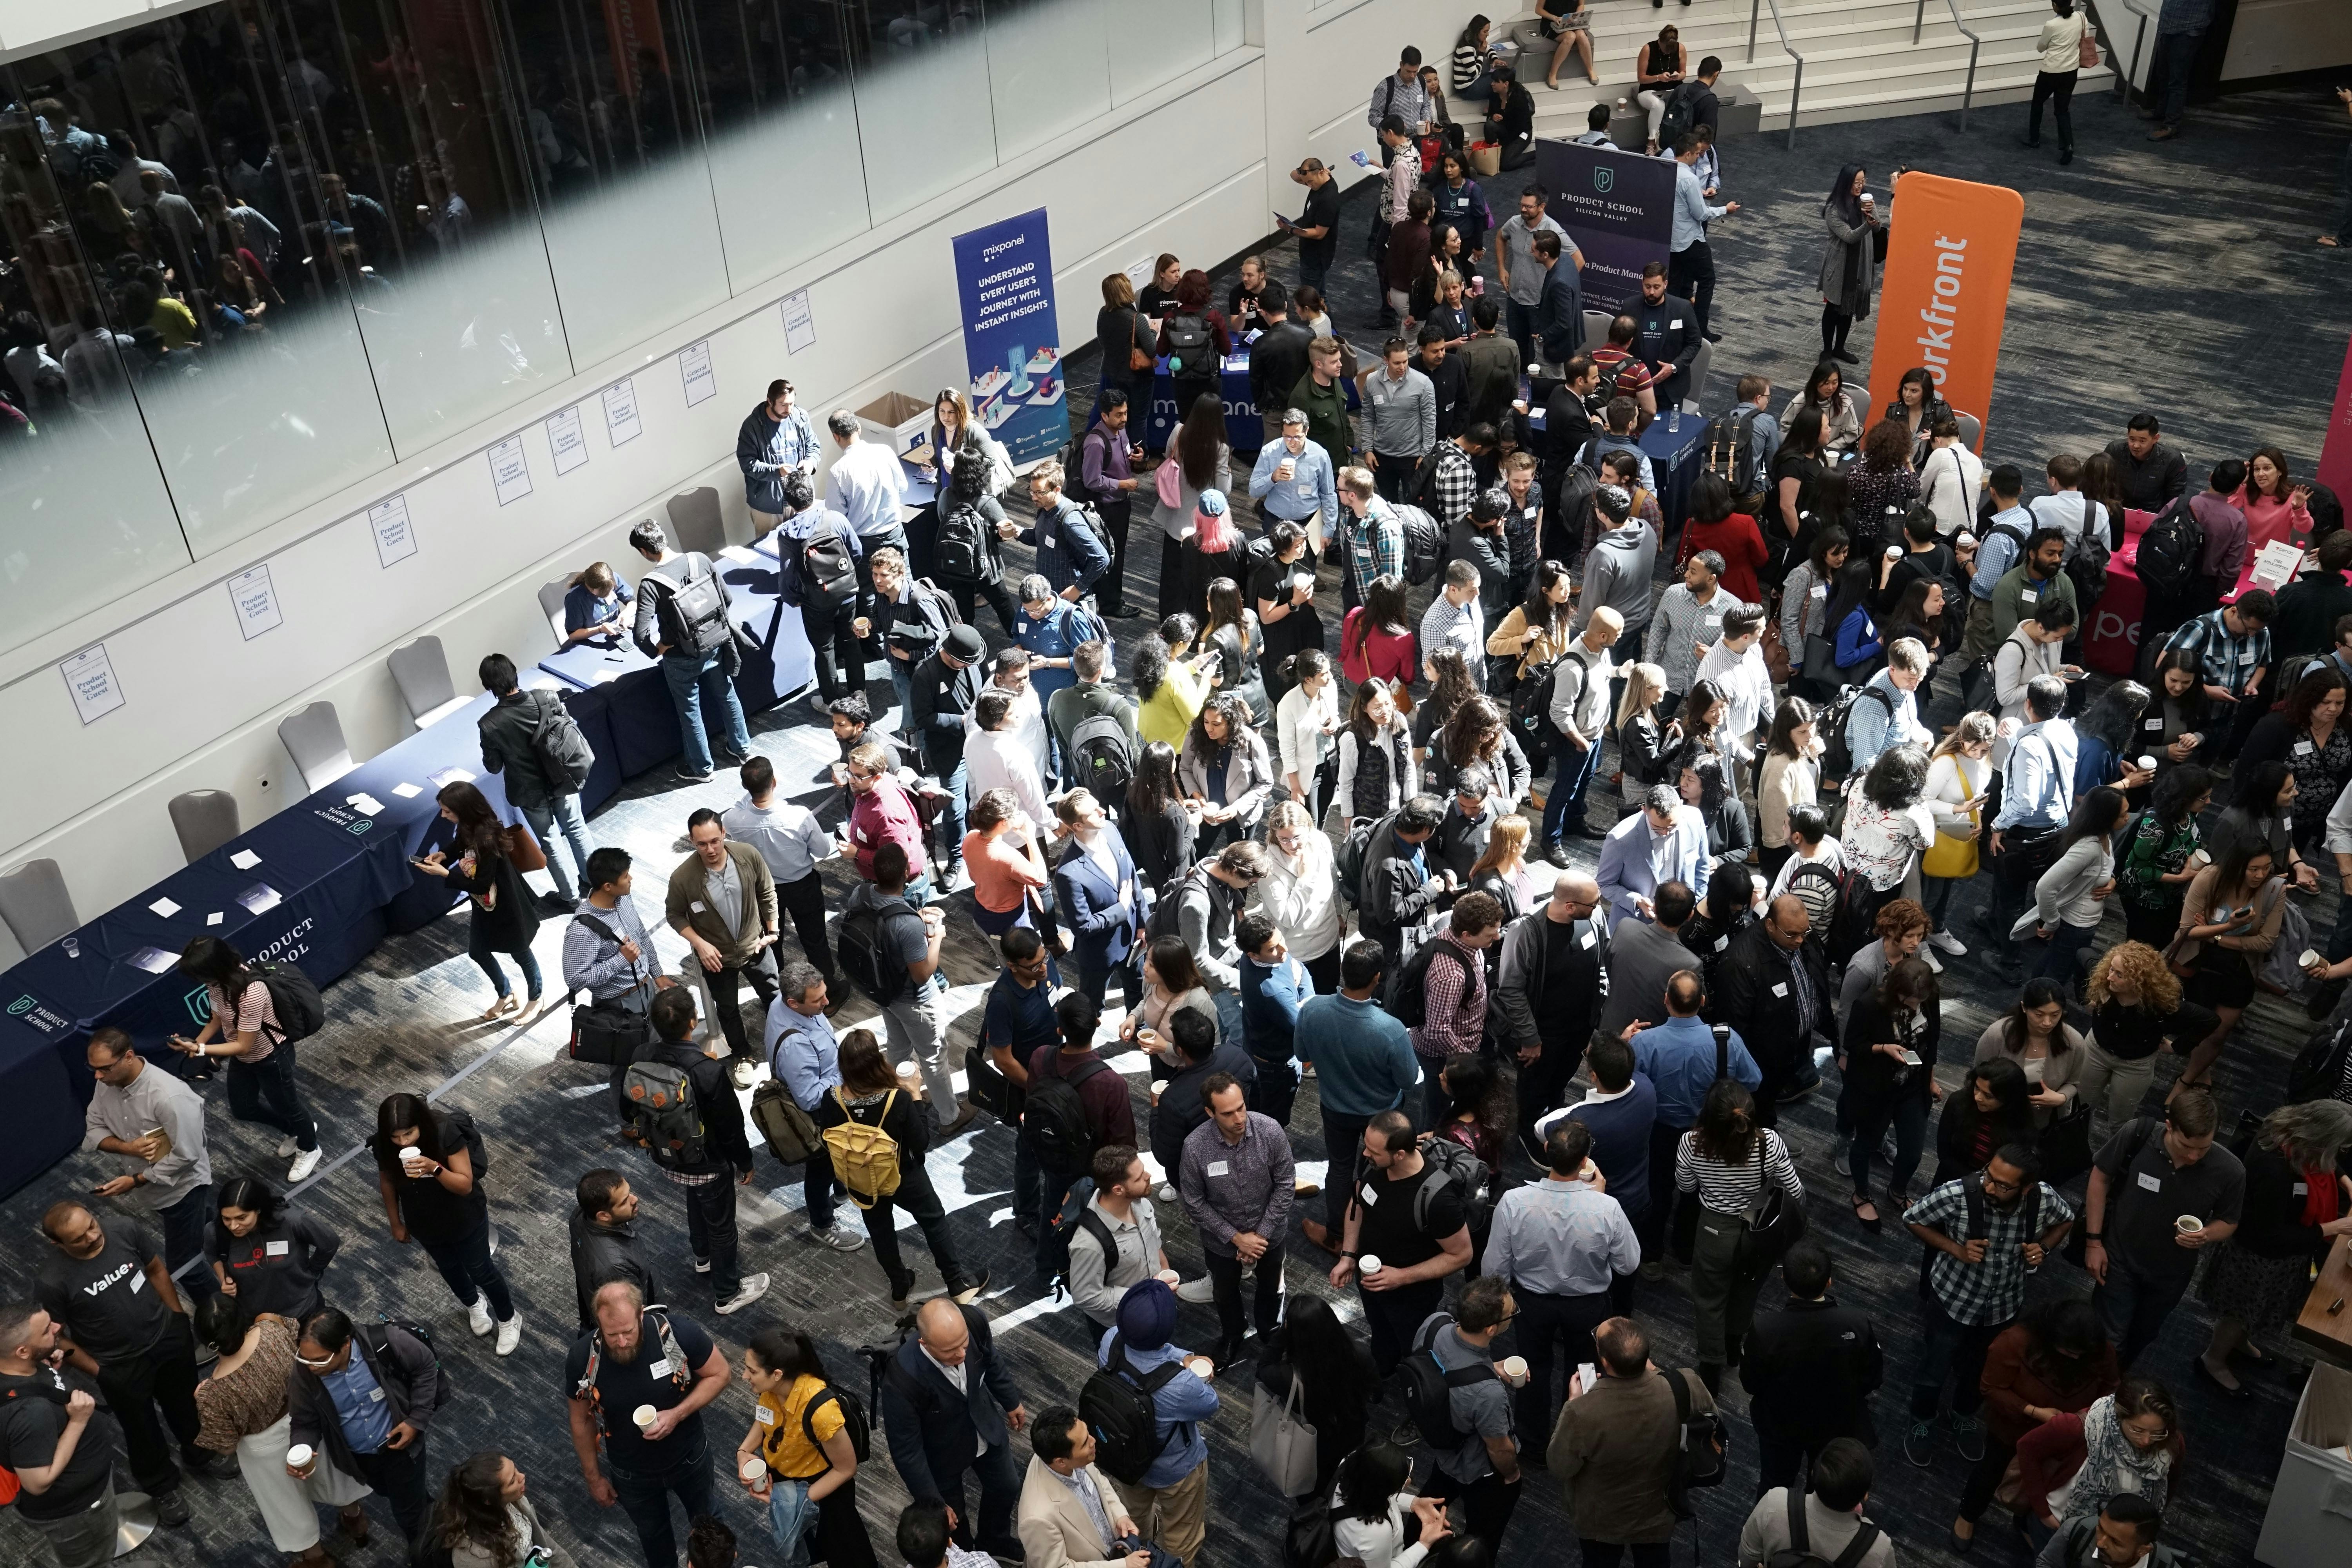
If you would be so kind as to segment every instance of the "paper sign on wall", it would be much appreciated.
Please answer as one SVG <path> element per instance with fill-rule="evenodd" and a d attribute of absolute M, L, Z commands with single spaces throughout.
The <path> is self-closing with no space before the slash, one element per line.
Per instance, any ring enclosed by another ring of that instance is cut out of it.
<path fill-rule="evenodd" d="M 493 445 L 488 451 L 488 460 L 498 502 L 502 506 L 531 494 L 531 485 L 520 435 L 517 435 Z"/>
<path fill-rule="evenodd" d="M 814 345 L 816 340 L 810 291 L 804 289 L 785 297 L 780 305 L 788 353 L 796 353 Z"/>
<path fill-rule="evenodd" d="M 634 391 L 633 378 L 625 377 L 603 390 L 602 395 L 610 445 L 615 447 L 634 438 L 642 432 Z"/>
<path fill-rule="evenodd" d="M 375 544 L 381 567 L 387 568 L 415 554 L 417 546 L 404 494 L 391 498 L 369 509 L 367 519 Z"/>
<path fill-rule="evenodd" d="M 61 663 L 58 668 L 68 687 L 81 723 L 88 724 L 124 705 L 126 700 L 116 679 L 106 647 L 102 644 L 91 646 Z"/>
<path fill-rule="evenodd" d="M 575 405 L 549 416 L 544 423 L 552 452 L 556 474 L 561 477 L 584 464 L 588 459 L 579 405 Z"/>
<path fill-rule="evenodd" d="M 268 565 L 262 564 L 230 578 L 227 587 L 244 639 L 249 640 L 283 624 L 282 608 L 277 598 Z"/>
<path fill-rule="evenodd" d="M 709 342 L 706 340 L 688 346 L 678 356 L 682 374 L 686 404 L 690 407 L 716 395 L 716 386 Z"/>

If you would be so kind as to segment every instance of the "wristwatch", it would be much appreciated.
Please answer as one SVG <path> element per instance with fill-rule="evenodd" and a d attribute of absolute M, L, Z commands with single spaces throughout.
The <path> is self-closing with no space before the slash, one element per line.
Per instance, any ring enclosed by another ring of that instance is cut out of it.
<path fill-rule="evenodd" d="M 1342 1258 L 1354 1259 L 1360 1258 L 1360 1253 L 1356 1251 L 1349 1251 L 1343 1250 L 1339 1254 Z"/>

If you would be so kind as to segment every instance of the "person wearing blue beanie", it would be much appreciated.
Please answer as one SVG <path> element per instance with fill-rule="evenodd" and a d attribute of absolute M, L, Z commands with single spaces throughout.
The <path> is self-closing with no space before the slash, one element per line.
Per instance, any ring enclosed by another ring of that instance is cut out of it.
<path fill-rule="evenodd" d="M 1129 1287 L 1118 1301 L 1115 1328 L 1104 1331 L 1098 1349 L 1098 1364 L 1140 1388 L 1159 1368 L 1174 1370 L 1151 1394 L 1160 1450 L 1137 1482 L 1110 1478 L 1142 1534 L 1177 1556 L 1190 1568 L 1204 1540 L 1207 1491 L 1207 1449 L 1201 1424 L 1214 1415 L 1220 1400 L 1207 1381 L 1185 1365 L 1191 1354 L 1170 1342 L 1176 1322 L 1177 1298 L 1166 1282 L 1152 1277 Z"/>

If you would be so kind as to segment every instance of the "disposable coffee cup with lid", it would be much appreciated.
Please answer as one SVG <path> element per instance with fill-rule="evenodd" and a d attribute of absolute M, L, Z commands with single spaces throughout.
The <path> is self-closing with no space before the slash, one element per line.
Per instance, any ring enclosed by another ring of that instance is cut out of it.
<path fill-rule="evenodd" d="M 400 1146 L 399 1157 L 403 1163 L 409 1164 L 419 1163 L 425 1158 L 419 1146 L 412 1144 Z"/>
<path fill-rule="evenodd" d="M 1176 1270 L 1170 1268 L 1158 1271 L 1157 1278 L 1172 1289 L 1181 1284 L 1181 1276 Z"/>
<path fill-rule="evenodd" d="M 655 1407 L 649 1404 L 643 1404 L 636 1407 L 632 1414 L 632 1418 L 635 1426 L 642 1430 L 650 1426 L 656 1418 L 657 1413 Z"/>
<path fill-rule="evenodd" d="M 1207 1356 L 1196 1355 L 1188 1359 L 1185 1365 L 1197 1376 L 1204 1380 L 1213 1377 L 1214 1364 Z"/>
<path fill-rule="evenodd" d="M 902 1079 L 912 1080 L 919 1075 L 919 1068 L 916 1063 L 910 1061 L 898 1064 L 895 1069 L 897 1076 Z"/>
<path fill-rule="evenodd" d="M 1359 1273 L 1367 1278 L 1376 1275 L 1381 1272 L 1383 1266 L 1378 1256 L 1367 1253 L 1360 1256 L 1358 1261 Z"/>
<path fill-rule="evenodd" d="M 2137 767 L 2142 771 L 2153 772 L 2158 764 L 2158 759 L 2152 755 L 2143 755 L 2137 759 Z"/>
<path fill-rule="evenodd" d="M 315 1450 L 309 1445 L 297 1444 L 289 1447 L 286 1457 L 286 1462 L 289 1469 L 299 1471 L 307 1468 L 312 1462 Z"/>

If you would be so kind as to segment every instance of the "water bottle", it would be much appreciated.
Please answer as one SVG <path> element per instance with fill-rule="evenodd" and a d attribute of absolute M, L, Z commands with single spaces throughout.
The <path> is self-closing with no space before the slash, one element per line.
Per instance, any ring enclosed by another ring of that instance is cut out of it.
<path fill-rule="evenodd" d="M 1678 406 L 1670 408 L 1668 418 L 1668 429 L 1670 434 L 1678 434 L 1681 416 Z"/>

